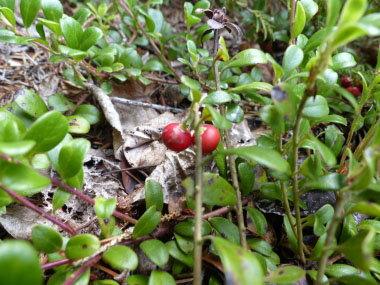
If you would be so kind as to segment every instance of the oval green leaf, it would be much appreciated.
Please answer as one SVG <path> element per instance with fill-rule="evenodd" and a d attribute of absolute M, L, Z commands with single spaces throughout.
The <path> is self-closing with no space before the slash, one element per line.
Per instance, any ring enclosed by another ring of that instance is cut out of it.
<path fill-rule="evenodd" d="M 176 284 L 175 280 L 172 275 L 167 272 L 154 270 L 151 274 L 149 278 L 149 285 L 174 285 Z"/>
<path fill-rule="evenodd" d="M 156 206 L 153 205 L 147 210 L 145 212 L 140 218 L 136 224 L 133 233 L 133 238 L 136 238 L 144 236 L 149 234 L 156 228 L 160 221 L 161 217 L 161 213 L 157 211 Z"/>
<path fill-rule="evenodd" d="M 304 277 L 305 273 L 306 272 L 302 269 L 296 266 L 283 266 L 271 272 L 269 276 L 266 279 L 267 282 L 270 282 L 278 284 L 286 284 L 295 282 L 300 279 Z"/>
<path fill-rule="evenodd" d="M 83 104 L 78 107 L 74 113 L 74 115 L 78 115 L 86 119 L 91 125 L 95 124 L 99 122 L 101 118 L 101 114 L 100 112 L 95 106 L 87 104 Z"/>
<path fill-rule="evenodd" d="M 163 205 L 163 194 L 161 185 L 156 181 L 152 179 L 146 180 L 145 187 L 146 205 L 146 209 L 148 209 L 152 206 L 154 205 L 158 211 L 162 211 Z"/>
<path fill-rule="evenodd" d="M 159 266 L 163 266 L 168 263 L 169 258 L 169 254 L 167 249 L 164 243 L 159 240 L 153 239 L 152 240 L 148 240 L 141 243 L 140 247 L 152 262 Z"/>
<path fill-rule="evenodd" d="M 37 118 L 41 116 L 48 111 L 47 107 L 46 107 L 45 103 L 39 95 L 31 91 L 32 90 L 25 89 L 23 93 L 18 96 L 15 101 L 18 106 L 24 111 L 31 116 L 35 118 Z"/>
<path fill-rule="evenodd" d="M 46 253 L 52 253 L 58 251 L 62 246 L 63 240 L 60 234 L 49 226 L 42 225 L 38 225 L 34 227 L 33 226 L 32 234 L 31 239 L 32 237 L 33 244 L 40 250 Z"/>
<path fill-rule="evenodd" d="M 28 28 L 31 26 L 34 20 L 38 13 L 41 6 L 41 0 L 21 0 L 20 5 L 20 10 L 22 19 L 25 27 Z"/>
<path fill-rule="evenodd" d="M 115 198 L 107 199 L 103 197 L 99 196 L 99 197 L 94 198 L 95 202 L 94 209 L 97 216 L 102 219 L 105 219 L 110 217 L 114 211 L 116 207 L 116 200 Z"/>
<path fill-rule="evenodd" d="M 286 49 L 283 60 L 282 65 L 283 68 L 285 72 L 288 72 L 295 69 L 297 67 L 302 63 L 304 55 L 302 50 L 297 46 L 295 45 L 291 45 Z"/>
<path fill-rule="evenodd" d="M 79 134 L 84 134 L 88 133 L 90 129 L 90 124 L 88 120 L 83 117 L 79 115 L 75 115 L 67 117 L 68 125 L 68 130 L 70 133 Z"/>
<path fill-rule="evenodd" d="M 137 268 L 138 264 L 138 258 L 136 254 L 133 250 L 126 246 L 121 245 L 117 245 L 112 247 L 105 251 L 102 257 L 104 261 L 111 265 L 112 268 L 122 271 L 126 269 L 130 270 L 134 270 Z"/>
<path fill-rule="evenodd" d="M 67 142 L 62 148 L 59 155 L 59 167 L 60 173 L 65 179 L 70 178 L 74 176 L 79 172 L 82 167 L 83 161 L 85 157 L 91 146 L 89 141 L 85 139 L 81 138 L 79 139 L 75 139 Z"/>
<path fill-rule="evenodd" d="M 223 68 L 225 69 L 229 68 L 247 66 L 257 64 L 263 64 L 267 63 L 267 59 L 265 54 L 260 50 L 256 49 L 247 49 L 240 52 L 228 61 L 226 66 Z"/>
<path fill-rule="evenodd" d="M 71 238 L 68 242 L 65 249 L 66 257 L 70 259 L 78 259 L 86 257 L 91 255 L 95 253 L 100 247 L 100 243 L 99 239 L 95 236 L 90 234 L 80 234 L 82 235 L 77 235 Z"/>

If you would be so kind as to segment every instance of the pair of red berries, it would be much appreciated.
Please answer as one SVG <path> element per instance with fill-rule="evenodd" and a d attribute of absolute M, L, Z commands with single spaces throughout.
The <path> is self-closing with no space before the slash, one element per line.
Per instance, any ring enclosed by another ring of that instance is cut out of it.
<path fill-rule="evenodd" d="M 341 81 L 341 85 L 354 96 L 356 97 L 360 96 L 363 88 L 362 84 L 360 82 L 356 83 L 354 82 L 353 78 L 352 78 L 348 76 L 344 76 Z"/>
<path fill-rule="evenodd" d="M 183 130 L 180 123 L 171 123 L 164 128 L 162 136 L 163 141 L 167 148 L 174 151 L 179 152 L 184 150 L 188 148 L 191 144 L 195 144 L 195 135 L 191 135 L 190 130 Z M 205 124 L 201 126 L 202 151 L 204 155 L 205 154 L 209 153 L 216 149 L 219 143 L 220 139 L 220 134 L 217 128 L 209 124 Z"/>

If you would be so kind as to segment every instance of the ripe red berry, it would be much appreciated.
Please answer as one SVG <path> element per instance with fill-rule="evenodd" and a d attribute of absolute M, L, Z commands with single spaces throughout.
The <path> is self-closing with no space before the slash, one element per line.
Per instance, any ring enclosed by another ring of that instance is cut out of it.
<path fill-rule="evenodd" d="M 348 76 L 344 76 L 341 80 L 341 83 L 342 87 L 346 88 L 351 87 L 353 83 L 353 79 L 352 78 Z"/>
<path fill-rule="evenodd" d="M 357 82 L 355 86 L 360 90 L 361 93 L 363 90 L 363 86 L 361 82 Z"/>
<path fill-rule="evenodd" d="M 355 96 L 353 97 L 357 97 L 361 95 L 361 92 L 359 88 L 357 87 L 349 87 L 345 89 L 348 91 L 353 95 Z"/>
<path fill-rule="evenodd" d="M 186 131 L 182 129 L 180 124 L 178 123 L 171 123 L 164 128 L 162 136 L 162 139 L 167 148 L 174 151 L 179 152 L 184 150 L 190 146 L 191 142 L 191 135 L 189 131 Z"/>
<path fill-rule="evenodd" d="M 209 124 L 205 124 L 201 126 L 202 151 L 204 155 L 210 153 L 215 150 L 219 143 L 220 139 L 220 134 L 217 128 L 212 125 Z M 192 144 L 195 144 L 195 135 L 193 135 L 192 138 Z"/>

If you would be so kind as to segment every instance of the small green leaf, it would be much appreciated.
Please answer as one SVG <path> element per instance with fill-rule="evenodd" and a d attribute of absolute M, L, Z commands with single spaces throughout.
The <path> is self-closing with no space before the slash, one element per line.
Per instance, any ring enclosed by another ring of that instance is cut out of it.
<path fill-rule="evenodd" d="M 99 239 L 95 236 L 90 234 L 80 234 L 82 235 L 77 235 L 71 238 L 68 242 L 66 246 L 65 253 L 67 258 L 72 259 L 78 259 L 86 257 L 91 255 L 95 253 L 100 247 L 100 243 Z"/>
<path fill-rule="evenodd" d="M 81 25 L 78 21 L 73 18 L 69 17 L 63 17 L 60 21 L 61 28 L 64 38 L 65 39 L 68 46 L 69 47 L 73 49 L 77 49 L 79 50 L 82 43 L 83 37 L 83 31 Z"/>
<path fill-rule="evenodd" d="M 144 236 L 149 234 L 156 228 L 160 221 L 161 217 L 161 213 L 157 211 L 156 206 L 153 205 L 148 209 L 145 212 L 140 218 L 136 224 L 133 233 L 133 238 L 136 238 Z"/>
<path fill-rule="evenodd" d="M 163 271 L 153 270 L 149 278 L 149 285 L 174 285 L 176 284 L 175 280 L 172 275 L 165 271 Z"/>
<path fill-rule="evenodd" d="M 93 285 L 119 285 L 119 283 L 113 280 L 109 279 L 104 279 L 106 280 L 98 280 L 94 281 Z M 134 276 L 133 274 L 132 276 Z M 129 282 L 128 284 L 130 284 Z"/>
<path fill-rule="evenodd" d="M 232 126 L 231 122 L 229 121 L 224 117 L 214 108 L 209 105 L 207 105 L 205 109 L 205 111 L 208 111 L 211 115 L 213 119 L 213 124 L 219 129 L 230 129 Z"/>
<path fill-rule="evenodd" d="M 32 90 L 25 89 L 23 93 L 18 96 L 15 101 L 18 106 L 24 111 L 31 116 L 35 118 L 37 118 L 41 116 L 48 111 L 48 110 L 44 102 L 41 97 L 37 94 L 31 91 Z"/>
<path fill-rule="evenodd" d="M 287 216 L 284 216 L 283 221 L 284 219 L 284 225 L 287 236 L 292 249 L 295 252 L 297 252 L 298 247 L 297 243 L 297 239 L 293 231 L 289 220 Z M 292 215 L 291 217 L 293 225 L 296 222 L 294 217 Z"/>
<path fill-rule="evenodd" d="M 275 73 L 275 81 L 276 83 L 278 79 L 282 77 L 284 73 L 283 69 L 269 53 L 266 53 L 266 56 L 268 60 L 272 65 Z"/>
<path fill-rule="evenodd" d="M 209 221 L 214 229 L 218 231 L 221 235 L 224 239 L 225 238 L 235 244 L 240 244 L 240 241 L 239 230 L 237 226 L 226 218 L 218 217 L 214 217 L 210 219 L 209 220 Z"/>
<path fill-rule="evenodd" d="M 303 52 L 300 48 L 295 45 L 290 45 L 286 50 L 284 56 L 282 64 L 282 66 L 285 72 L 288 72 L 293 70 L 301 64 L 304 56 Z"/>
<path fill-rule="evenodd" d="M 249 252 L 245 249 L 226 240 L 222 238 L 218 237 L 212 237 L 213 244 L 216 248 L 220 256 L 228 283 L 235 284 L 252 284 L 252 276 L 254 276 L 254 284 L 264 284 L 264 274 L 261 265 L 256 256 Z"/>
<path fill-rule="evenodd" d="M 97 108 L 95 106 L 87 104 L 82 104 L 84 105 L 81 105 L 75 110 L 74 115 L 78 115 L 86 119 L 91 125 L 95 124 L 99 122 L 101 118 L 101 114 Z"/>
<path fill-rule="evenodd" d="M 241 157 L 249 159 L 269 168 L 286 174 L 290 174 L 290 167 L 288 163 L 277 151 L 262 147 L 256 146 L 250 146 L 246 147 L 240 147 L 232 149 L 229 149 L 219 152 L 223 154 L 237 155 Z"/>
<path fill-rule="evenodd" d="M 222 177 L 216 174 L 207 172 L 203 174 L 203 203 L 212 206 L 217 205 L 222 206 L 236 204 L 236 193 L 234 189 L 229 182 Z"/>
<path fill-rule="evenodd" d="M 308 41 L 303 49 L 305 54 L 313 50 L 319 46 L 325 38 L 326 34 L 326 29 L 321 29 L 312 35 Z M 337 1 L 338 3 L 338 0 Z"/>
<path fill-rule="evenodd" d="M 149 277 L 144 275 L 136 274 L 132 274 L 134 275 L 131 275 L 125 280 L 128 285 L 148 285 L 149 279 Z"/>
<path fill-rule="evenodd" d="M 302 147 L 309 148 L 311 148 L 318 151 L 321 155 L 326 164 L 330 166 L 334 166 L 336 163 L 336 158 L 333 152 L 326 145 L 316 138 L 312 137 L 309 138 L 311 139 L 305 139 L 302 145 Z M 334 177 L 335 180 L 338 177 Z"/>
<path fill-rule="evenodd" d="M 78 9 L 73 16 L 73 18 L 79 22 L 81 24 L 83 24 L 91 14 L 91 12 L 88 8 L 82 7 Z"/>
<path fill-rule="evenodd" d="M 153 239 L 152 240 L 148 240 L 141 243 L 140 247 L 152 262 L 161 267 L 168 263 L 169 258 L 169 254 L 167 249 L 164 243 L 159 240 Z"/>
<path fill-rule="evenodd" d="M 1 187 L 0 190 L 0 207 L 3 207 L 8 205 L 13 202 L 13 200 L 5 191 L 1 190 Z"/>
<path fill-rule="evenodd" d="M 281 135 L 285 133 L 285 122 L 282 115 L 277 107 L 278 106 L 272 105 L 265 105 L 260 112 L 260 117 L 268 126 L 272 128 L 273 132 Z"/>
<path fill-rule="evenodd" d="M 75 105 L 67 99 L 64 95 L 60 93 L 57 93 L 48 97 L 48 106 L 50 111 L 52 109 L 60 112 L 64 112 L 72 109 Z M 81 107 L 80 105 L 78 108 Z"/>
<path fill-rule="evenodd" d="M 4 16 L 9 22 L 14 28 L 16 25 L 15 17 L 13 11 L 10 9 L 6 7 L 1 7 L 0 10 L 1 12 Z"/>
<path fill-rule="evenodd" d="M 251 82 L 253 83 L 245 84 L 232 88 L 231 88 L 227 91 L 230 93 L 240 93 L 248 91 L 262 91 L 268 93 L 270 93 L 273 87 L 271 84 L 264 82 Z"/>
<path fill-rule="evenodd" d="M 292 39 L 294 39 L 300 34 L 301 34 L 304 28 L 306 21 L 306 16 L 304 8 L 302 4 L 298 1 L 296 6 L 296 10 L 294 26 L 294 30 L 292 35 Z"/>
<path fill-rule="evenodd" d="M 92 26 L 88 28 L 87 28 L 82 35 L 81 41 L 79 46 L 78 49 L 84 51 L 86 51 L 94 45 L 103 35 L 102 31 L 99 28 Z"/>
<path fill-rule="evenodd" d="M 358 21 L 363 15 L 365 11 L 367 5 L 367 1 L 365 0 L 347 0 L 345 4 L 342 11 L 340 18 L 339 25 L 340 27 L 350 23 L 354 23 Z"/>
<path fill-rule="evenodd" d="M 168 251 L 170 255 L 171 256 L 177 260 L 178 260 L 186 265 L 191 268 L 193 268 L 194 259 L 193 254 L 193 253 L 190 254 L 186 254 L 181 251 L 177 246 L 176 242 L 173 239 L 165 244 Z"/>
<path fill-rule="evenodd" d="M 347 68 L 354 67 L 357 63 L 351 53 L 343 52 L 337 54 L 332 57 L 333 66 L 331 67 L 335 70 L 339 70 Z"/>
<path fill-rule="evenodd" d="M 148 209 L 152 206 L 154 205 L 158 211 L 162 211 L 163 205 L 163 194 L 161 185 L 156 181 L 152 179 L 150 179 L 146 181 L 145 187 L 146 205 L 146 209 Z"/>
<path fill-rule="evenodd" d="M 235 123 L 239 123 L 243 121 L 244 119 L 244 111 L 238 104 L 232 103 L 227 105 L 227 109 L 226 118 L 231 122 Z"/>
<path fill-rule="evenodd" d="M 238 165 L 238 170 L 239 176 L 241 183 L 241 188 L 243 195 L 247 195 L 253 191 L 254 184 L 255 180 L 255 174 L 253 170 L 253 168 L 249 163 L 243 162 Z"/>
<path fill-rule="evenodd" d="M 52 204 L 53 202 L 53 211 L 55 212 L 63 206 L 71 196 L 71 193 L 64 190 L 60 188 L 58 188 L 55 192 L 54 194 Z"/>
<path fill-rule="evenodd" d="M 103 197 L 99 196 L 94 198 L 95 202 L 94 209 L 97 216 L 102 219 L 106 219 L 110 217 L 114 211 L 116 207 L 116 200 L 115 198 L 107 199 Z"/>
<path fill-rule="evenodd" d="M 0 0 L 0 7 L 6 7 L 10 9 L 10 10 L 14 12 L 15 4 L 15 0 Z"/>
<path fill-rule="evenodd" d="M 256 49 L 247 49 L 240 52 L 228 61 L 226 66 L 223 68 L 225 69 L 229 68 L 247 66 L 257 64 L 263 64 L 267 63 L 267 59 L 265 54 L 260 50 Z"/>
<path fill-rule="evenodd" d="M 51 21 L 58 22 L 62 18 L 63 12 L 63 8 L 61 2 L 58 0 L 43 0 L 42 3 L 42 9 L 46 19 Z"/>
<path fill-rule="evenodd" d="M 50 150 L 56 146 L 65 136 L 67 132 L 68 128 L 67 120 L 62 114 L 57 111 L 51 111 L 46 113 L 37 119 L 31 126 L 27 131 L 24 136 L 24 140 L 32 140 L 36 142 L 36 144 L 33 149 L 33 152 L 45 152 Z"/>
<path fill-rule="evenodd" d="M 185 253 L 188 254 L 194 251 L 194 241 L 192 237 L 184 237 L 176 233 L 174 233 L 175 239 L 179 249 Z"/>
<path fill-rule="evenodd" d="M 251 207 L 246 207 L 243 209 L 247 210 L 251 218 L 255 228 L 258 235 L 263 235 L 268 231 L 268 227 L 267 222 L 265 217 L 258 209 Z"/>
<path fill-rule="evenodd" d="M 208 94 L 208 96 L 201 102 L 204 104 L 221 104 L 226 103 L 231 101 L 231 97 L 227 92 L 219 90 L 220 91 L 214 91 Z"/>
<path fill-rule="evenodd" d="M 327 101 L 323 96 L 317 95 L 315 97 L 311 97 L 307 99 L 306 103 L 304 108 L 303 115 L 309 118 L 316 118 L 316 119 L 321 117 L 326 116 L 329 114 L 329 109 Z"/>
<path fill-rule="evenodd" d="M 38 253 L 28 242 L 21 240 L 7 240 L 0 243 L 0 280 L 8 285 L 38 285 L 43 283 L 42 271 L 40 266 Z"/>
<path fill-rule="evenodd" d="M 131 270 L 131 271 L 136 269 L 138 265 L 138 258 L 136 254 L 133 250 L 126 246 L 121 245 L 117 245 L 112 247 L 105 251 L 102 257 L 104 261 L 111 265 L 112 268 L 122 271 L 126 269 Z"/>
<path fill-rule="evenodd" d="M 91 146 L 89 141 L 85 139 L 79 138 L 80 139 L 75 139 L 67 142 L 62 148 L 59 155 L 59 167 L 60 173 L 65 179 L 70 178 L 74 176 L 79 172 L 82 167 L 83 161 L 85 157 Z"/>
<path fill-rule="evenodd" d="M 84 134 L 88 133 L 90 129 L 90 124 L 88 120 L 83 117 L 79 115 L 75 115 L 67 117 L 68 126 L 68 130 L 70 133 L 79 134 Z"/>
<path fill-rule="evenodd" d="M 348 24 L 338 29 L 334 36 L 334 39 L 332 43 L 332 49 L 334 50 L 366 34 L 366 30 L 361 27 L 360 25 L 356 24 Z"/>
<path fill-rule="evenodd" d="M 252 239 L 248 239 L 247 242 L 251 249 L 265 256 L 270 256 L 272 251 L 270 244 L 263 240 L 258 238 L 250 238 Z"/>
<path fill-rule="evenodd" d="M 318 4 L 316 3 L 312 0 L 301 0 L 300 2 L 302 5 L 304 9 L 306 17 L 306 21 L 309 21 L 318 11 Z"/>
<path fill-rule="evenodd" d="M 304 187 L 309 190 L 311 189 L 318 190 L 333 191 L 337 191 L 341 190 L 344 186 L 345 178 L 344 176 L 338 173 L 330 173 L 325 175 L 317 177 L 317 178 L 307 183 Z"/>
<path fill-rule="evenodd" d="M 16 156 L 23 155 L 27 153 L 35 146 L 35 142 L 30 140 L 23 140 L 25 141 L 11 142 L 0 142 L 0 153 L 3 153 L 10 156 Z"/>
<path fill-rule="evenodd" d="M 332 264 L 326 267 L 326 273 L 329 277 L 338 278 L 336 277 L 341 277 L 347 275 L 356 275 L 360 274 L 360 270 L 352 266 L 345 264 Z"/>
<path fill-rule="evenodd" d="M 46 253 L 52 253 L 58 251 L 62 246 L 63 241 L 61 235 L 56 231 L 50 227 L 43 225 L 38 225 L 34 227 L 33 226 L 32 234 L 31 239 L 32 237 L 33 244 L 40 250 Z"/>
<path fill-rule="evenodd" d="M 305 273 L 306 272 L 302 269 L 296 266 L 283 266 L 271 272 L 269 276 L 266 279 L 267 282 L 278 284 L 284 284 L 293 283 L 299 280 L 304 277 Z"/>
<path fill-rule="evenodd" d="M 20 5 L 20 10 L 22 19 L 25 27 L 28 28 L 31 26 L 34 20 L 38 13 L 41 6 L 41 0 L 21 0 Z"/>
<path fill-rule="evenodd" d="M 19 194 L 23 196 L 27 196 L 35 194 L 39 192 L 44 188 L 49 185 L 50 185 L 50 181 L 47 177 L 43 176 L 33 169 L 25 165 L 12 163 L 0 159 L 1 168 L 0 177 L 0 184 L 5 187 L 14 191 Z"/>
<path fill-rule="evenodd" d="M 183 236 L 188 237 L 193 237 L 194 231 L 194 219 L 188 219 L 188 220 L 181 222 L 175 225 L 174 230 L 177 233 Z M 210 226 L 208 223 L 204 221 L 202 224 L 202 236 L 204 236 L 210 234 L 211 230 Z"/>

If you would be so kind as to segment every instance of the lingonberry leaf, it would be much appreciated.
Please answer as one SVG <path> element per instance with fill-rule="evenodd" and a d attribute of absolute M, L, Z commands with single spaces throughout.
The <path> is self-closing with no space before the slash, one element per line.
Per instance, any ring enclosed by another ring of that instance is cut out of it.
<path fill-rule="evenodd" d="M 98 238 L 96 236 L 89 234 L 80 234 L 82 235 L 77 235 L 71 238 L 68 242 L 66 246 L 65 253 L 67 258 L 72 259 L 78 259 L 83 258 L 89 256 L 93 254 L 98 250 L 100 246 L 100 242 Z"/>
<path fill-rule="evenodd" d="M 169 254 L 167 249 L 164 243 L 159 240 L 153 239 L 152 240 L 148 240 L 141 243 L 140 247 L 152 262 L 161 267 L 168 263 L 169 258 Z"/>
<path fill-rule="evenodd" d="M 40 9 L 41 5 L 41 0 L 21 0 L 20 5 L 20 10 L 24 25 L 28 29 L 32 24 Z"/>
<path fill-rule="evenodd" d="M 32 234 L 31 239 L 32 237 L 33 244 L 40 250 L 46 253 L 52 253 L 57 251 L 62 248 L 63 241 L 61 235 L 56 231 L 50 227 L 48 226 L 42 225 L 38 225 L 34 227 L 33 226 Z"/>
<path fill-rule="evenodd" d="M 105 251 L 102 257 L 104 261 L 111 265 L 112 268 L 122 271 L 126 269 L 131 270 L 131 271 L 136 269 L 138 265 L 138 258 L 136 254 L 133 250 L 126 246 L 121 245 L 117 245 L 112 247 Z"/>

